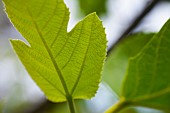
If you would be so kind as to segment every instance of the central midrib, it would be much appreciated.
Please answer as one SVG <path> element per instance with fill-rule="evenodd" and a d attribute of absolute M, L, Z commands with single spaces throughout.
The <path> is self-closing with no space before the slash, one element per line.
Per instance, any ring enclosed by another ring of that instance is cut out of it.
<path fill-rule="evenodd" d="M 41 32 L 38 27 L 38 26 L 31 13 L 29 9 L 28 10 L 28 6 L 27 8 L 29 15 L 31 18 L 36 29 L 38 34 L 42 41 L 44 45 L 46 50 L 47 50 L 48 53 L 55 68 L 56 72 L 57 72 L 63 87 L 66 94 L 65 96 L 68 97 L 66 96 L 70 96 L 69 92 L 67 88 L 67 86 L 64 79 L 62 74 L 58 66 L 58 65 L 55 60 L 53 55 L 52 54 L 52 53 L 45 40 Z"/>

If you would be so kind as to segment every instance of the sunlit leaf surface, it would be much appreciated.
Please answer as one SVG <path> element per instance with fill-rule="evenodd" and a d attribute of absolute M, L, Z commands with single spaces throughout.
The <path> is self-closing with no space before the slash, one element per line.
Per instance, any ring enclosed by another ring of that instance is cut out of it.
<path fill-rule="evenodd" d="M 88 99 L 95 95 L 100 80 L 101 72 L 106 54 L 106 38 L 105 34 L 104 29 L 101 22 L 95 13 L 89 15 L 81 21 L 68 33 L 67 30 L 67 26 L 69 18 L 69 14 L 68 9 L 64 4 L 63 0 L 4 0 L 4 1 L 8 15 L 14 25 L 17 29 L 25 38 L 29 44 L 27 44 L 20 40 L 11 40 L 12 45 L 18 56 L 30 75 L 37 84 L 45 94 L 47 98 L 55 102 L 66 101 L 67 96 L 71 96 L 75 99 L 81 98 L 82 99 Z"/>

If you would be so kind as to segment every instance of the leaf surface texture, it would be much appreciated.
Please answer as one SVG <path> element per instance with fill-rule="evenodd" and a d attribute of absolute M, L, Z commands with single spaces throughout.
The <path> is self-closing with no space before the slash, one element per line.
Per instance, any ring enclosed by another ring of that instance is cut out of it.
<path fill-rule="evenodd" d="M 17 29 L 24 37 L 28 41 L 29 45 L 20 40 L 11 40 L 12 45 L 18 56 L 30 75 L 49 99 L 55 102 L 59 102 L 66 101 L 66 96 L 71 96 L 75 99 L 81 98 L 82 99 L 87 99 L 91 98 L 95 94 L 99 84 L 104 60 L 106 55 L 106 38 L 105 34 L 104 29 L 101 22 L 95 13 L 90 14 L 81 21 L 69 32 L 67 32 L 67 26 L 69 18 L 69 13 L 68 9 L 62 0 L 4 0 L 4 1 L 8 15 L 14 25 Z"/>

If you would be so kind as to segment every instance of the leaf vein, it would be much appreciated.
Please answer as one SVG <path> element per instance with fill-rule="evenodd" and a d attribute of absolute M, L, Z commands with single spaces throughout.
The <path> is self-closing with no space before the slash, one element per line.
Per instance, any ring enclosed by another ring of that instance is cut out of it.
<path fill-rule="evenodd" d="M 51 84 L 51 86 L 58 90 L 61 94 L 65 96 L 65 94 L 59 89 L 55 86 L 56 85 L 51 82 L 45 77 L 40 74 L 42 73 L 40 73 L 36 70 L 34 69 L 38 74 L 50 84 Z"/>
<path fill-rule="evenodd" d="M 62 74 L 58 66 L 58 65 L 55 60 L 50 49 L 47 44 L 40 30 L 39 29 L 39 28 L 31 13 L 29 9 L 28 8 L 27 6 L 27 10 L 29 14 L 29 16 L 30 16 L 37 31 L 37 32 L 41 39 L 50 57 L 52 61 L 54 67 L 56 71 L 57 72 L 61 82 L 66 94 L 67 97 L 69 94 L 67 87 L 67 86 L 64 79 Z"/>
<path fill-rule="evenodd" d="M 129 101 L 136 102 L 152 99 L 157 98 L 168 93 L 170 93 L 170 87 L 168 87 L 166 88 L 161 90 L 157 92 L 154 92 L 154 93 L 141 96 L 137 97 L 134 99 L 133 99 Z"/>
<path fill-rule="evenodd" d="M 76 45 L 74 47 L 70 57 L 69 58 L 69 59 L 61 69 L 63 70 L 71 60 L 71 57 L 72 59 L 74 52 L 75 54 L 76 47 L 77 47 L 80 40 L 80 39 L 82 32 L 83 23 L 82 22 L 81 29 L 79 35 L 79 37 L 77 41 L 76 40 Z"/>
<path fill-rule="evenodd" d="M 41 6 L 41 7 L 38 13 L 36 18 L 37 18 L 42 14 L 43 10 L 43 9 L 46 4 L 45 4 L 47 0 L 44 0 L 42 5 Z"/>
<path fill-rule="evenodd" d="M 53 13 L 48 19 L 42 28 L 42 31 L 45 27 L 46 29 L 46 27 L 50 21 L 54 16 L 56 12 L 57 8 L 57 5 L 59 4 L 57 4 L 53 12 Z M 45 1 L 46 1 L 47 0 L 45 0 Z M 41 12 L 42 12 L 42 11 L 41 10 Z"/>
<path fill-rule="evenodd" d="M 85 60 L 86 62 L 87 55 L 90 45 L 90 41 L 92 37 L 92 29 L 94 22 L 92 22 L 91 28 L 90 33 L 91 31 L 90 36 L 88 42 L 88 44 L 85 54 L 83 62 L 81 66 L 80 71 L 78 75 L 78 77 L 71 91 L 71 96 L 73 94 L 77 86 L 82 75 L 83 70 L 85 65 Z M 93 19 L 92 19 L 93 21 L 95 20 Z"/>
<path fill-rule="evenodd" d="M 59 34 L 64 23 L 65 22 L 64 19 L 65 18 L 67 13 L 66 14 L 66 10 L 63 11 L 65 11 L 63 19 L 59 29 L 56 36 L 55 37 L 55 38 L 51 44 L 50 48 L 51 47 L 52 47 L 56 41 Z"/>

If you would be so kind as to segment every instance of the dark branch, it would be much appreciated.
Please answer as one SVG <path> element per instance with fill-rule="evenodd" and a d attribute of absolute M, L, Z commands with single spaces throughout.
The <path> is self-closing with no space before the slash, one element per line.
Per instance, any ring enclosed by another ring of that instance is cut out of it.
<path fill-rule="evenodd" d="M 158 2 L 162 1 L 160 0 L 152 0 L 152 2 L 151 2 L 145 6 L 144 10 L 140 13 L 142 14 L 140 14 L 136 17 L 132 23 L 122 34 L 118 39 L 110 48 L 108 51 L 108 56 L 110 54 L 111 50 L 115 49 L 114 48 L 118 43 L 129 35 L 141 22 L 146 15 L 158 4 Z"/>

